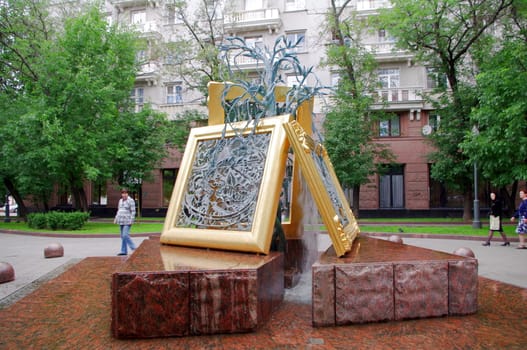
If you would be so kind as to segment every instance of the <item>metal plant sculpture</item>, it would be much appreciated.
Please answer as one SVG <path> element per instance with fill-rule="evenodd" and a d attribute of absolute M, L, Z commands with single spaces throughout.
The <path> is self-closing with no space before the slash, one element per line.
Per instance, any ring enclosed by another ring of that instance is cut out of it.
<path fill-rule="evenodd" d="M 281 36 L 276 39 L 272 50 L 264 46 L 249 46 L 244 39 L 237 37 L 226 38 L 227 43 L 221 46 L 222 56 L 231 77 L 241 70 L 241 64 L 248 61 L 256 63 L 256 71 L 260 72 L 259 79 L 243 80 L 237 80 L 227 83 L 223 93 L 222 102 L 226 117 L 226 123 L 230 123 L 243 120 L 258 122 L 260 118 L 273 116 L 281 114 L 290 114 L 294 116 L 298 107 L 304 102 L 321 93 L 323 89 L 313 72 L 313 67 L 306 68 L 300 64 L 296 52 L 303 38 L 299 39 L 295 42 L 289 41 L 286 36 Z M 296 77 L 296 84 L 288 89 L 284 102 L 278 103 L 275 96 L 275 89 L 286 84 L 283 79 L 287 74 Z M 227 100 L 226 97 L 233 88 L 240 88 L 244 92 L 233 99 Z M 311 76 L 315 82 L 315 86 L 310 87 L 306 84 Z"/>

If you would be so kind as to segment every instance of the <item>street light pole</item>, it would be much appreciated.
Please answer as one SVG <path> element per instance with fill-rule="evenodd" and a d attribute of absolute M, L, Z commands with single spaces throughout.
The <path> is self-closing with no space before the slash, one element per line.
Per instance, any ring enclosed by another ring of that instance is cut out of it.
<path fill-rule="evenodd" d="M 480 229 L 482 227 L 480 219 L 479 201 L 478 198 L 478 178 L 477 163 L 475 160 L 474 165 L 474 195 L 473 212 L 474 210 L 473 216 L 473 220 L 472 227 L 476 229 Z"/>

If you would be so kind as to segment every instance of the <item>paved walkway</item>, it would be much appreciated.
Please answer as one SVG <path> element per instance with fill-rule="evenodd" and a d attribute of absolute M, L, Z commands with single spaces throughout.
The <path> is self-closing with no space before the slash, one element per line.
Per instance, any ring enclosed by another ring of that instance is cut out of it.
<path fill-rule="evenodd" d="M 0 233 L 0 262 L 9 262 L 15 270 L 15 281 L 0 284 L 0 309 L 3 304 L 12 302 L 37 288 L 41 283 L 57 276 L 74 264 L 87 257 L 115 256 L 119 252 L 120 246 L 120 240 L 119 236 L 100 238 L 56 237 L 47 237 L 6 233 Z M 416 238 L 404 237 L 403 243 L 450 253 L 461 247 L 471 248 L 479 262 L 479 275 L 485 277 L 517 286 L 527 289 L 527 250 L 521 250 L 515 249 L 518 243 L 514 242 L 508 247 L 499 246 L 500 240 L 493 241 L 491 247 L 485 247 L 481 245 L 482 241 L 475 240 Z M 44 248 L 51 243 L 60 243 L 64 248 L 64 257 L 44 259 Z M 317 251 L 324 251 L 330 244 L 329 236 L 321 233 L 318 237 Z M 133 237 L 134 242 L 138 245 L 148 237 Z"/>

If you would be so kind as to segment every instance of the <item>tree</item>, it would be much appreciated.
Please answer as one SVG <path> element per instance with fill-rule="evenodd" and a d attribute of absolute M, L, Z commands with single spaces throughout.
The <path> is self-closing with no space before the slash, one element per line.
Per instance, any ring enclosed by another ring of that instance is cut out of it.
<path fill-rule="evenodd" d="M 375 88 L 376 82 L 375 71 L 376 65 L 373 55 L 365 50 L 361 45 L 360 36 L 364 29 L 363 23 L 352 17 L 346 18 L 345 6 L 351 1 L 345 1 L 340 8 L 336 5 L 336 1 L 332 0 L 327 22 L 329 31 L 333 34 L 334 40 L 328 47 L 326 65 L 336 67 L 340 77 L 338 85 L 334 95 L 330 112 L 326 116 L 324 127 L 324 144 L 332 161 L 337 175 L 343 187 L 353 188 L 353 207 L 354 215 L 358 217 L 359 211 L 359 204 L 360 186 L 370 181 L 369 177 L 380 169 L 375 162 L 391 162 L 392 154 L 382 144 L 373 142 L 375 122 L 385 117 L 384 113 L 372 110 L 373 99 L 370 94 Z"/>
<path fill-rule="evenodd" d="M 155 113 L 147 107 L 139 113 L 134 113 L 129 95 L 134 82 L 137 67 L 135 62 L 136 44 L 133 33 L 114 26 L 108 26 L 97 8 L 93 7 L 86 12 L 67 20 L 55 33 L 42 31 L 36 43 L 32 27 L 21 20 L 16 38 L 1 47 L 9 53 L 2 62 L 2 68 L 13 76 L 6 88 L 12 93 L 13 107 L 8 109 L 9 115 L 2 114 L 9 122 L 3 132 L 11 141 L 1 150 L 7 156 L 2 163 L 3 177 L 37 199 L 46 200 L 51 186 L 58 184 L 73 195 L 75 208 L 87 210 L 87 202 L 83 187 L 86 181 L 102 181 L 118 178 L 127 170 L 132 179 L 143 179 L 145 174 L 164 156 L 168 124 L 164 116 Z M 45 29 L 50 23 L 44 11 L 34 15 Z M 3 106 L 8 106 L 9 101 L 2 99 Z M 16 172 L 4 172 L 12 167 Z"/>
<path fill-rule="evenodd" d="M 478 91 L 478 107 L 474 108 L 470 116 L 471 123 L 478 126 L 478 133 L 474 135 L 470 133 L 466 135 L 461 146 L 464 152 L 470 156 L 470 161 L 477 163 L 483 177 L 489 180 L 493 185 L 501 188 L 502 195 L 509 199 L 509 208 L 514 208 L 514 201 L 518 180 L 527 179 L 527 97 L 525 89 L 527 85 L 527 2 L 523 1 L 523 9 L 518 1 L 509 21 L 503 21 L 504 29 L 504 37 L 499 42 L 491 42 L 492 46 L 485 47 L 478 56 L 482 71 L 477 75 Z M 516 184 L 512 187 L 512 193 L 506 192 L 506 186 L 512 183 Z"/>
<path fill-rule="evenodd" d="M 29 90 L 39 78 L 36 68 L 36 61 L 40 59 L 41 52 L 53 34 L 54 25 L 47 19 L 46 4 L 42 2 L 33 2 L 22 0 L 11 0 L 0 3 L 0 137 L 2 141 L 2 147 L 0 151 L 0 176 L 5 187 L 18 203 L 18 215 L 24 217 L 27 211 L 23 201 L 25 195 L 33 193 L 36 199 L 47 198 L 53 185 L 49 181 L 49 174 L 45 171 L 41 161 L 42 157 L 36 155 L 39 149 L 35 142 L 36 128 L 38 123 L 35 116 L 32 112 L 33 102 Z"/>
<path fill-rule="evenodd" d="M 396 38 L 398 46 L 414 53 L 417 60 L 437 70 L 446 76 L 450 90 L 443 89 L 436 91 L 440 97 L 430 96 L 437 107 L 437 111 L 441 118 L 440 129 L 430 138 L 438 151 L 431 154 L 432 168 L 431 177 L 446 183 L 448 187 L 461 189 L 465 193 L 463 218 L 467 220 L 471 217 L 472 171 L 468 155 L 460 151 L 460 145 L 467 132 L 474 127 L 469 117 L 471 109 L 476 105 L 474 86 L 474 61 L 469 52 L 475 48 L 485 36 L 486 31 L 500 19 L 511 5 L 514 0 L 483 0 L 469 1 L 447 0 L 392 0 L 393 8 L 382 11 L 379 24 L 382 28 L 389 28 L 390 34 Z"/>
<path fill-rule="evenodd" d="M 222 8 L 223 2 L 219 0 L 202 0 L 198 2 L 194 1 L 174 0 L 172 6 L 176 18 L 182 25 L 184 30 L 177 33 L 179 37 L 162 47 L 161 52 L 165 57 L 169 57 L 172 64 L 165 65 L 168 69 L 167 74 L 173 74 L 185 81 L 189 88 L 198 90 L 203 96 L 207 96 L 207 84 L 211 81 L 223 81 L 222 65 L 219 55 L 219 46 L 222 42 L 224 37 L 222 15 Z"/>

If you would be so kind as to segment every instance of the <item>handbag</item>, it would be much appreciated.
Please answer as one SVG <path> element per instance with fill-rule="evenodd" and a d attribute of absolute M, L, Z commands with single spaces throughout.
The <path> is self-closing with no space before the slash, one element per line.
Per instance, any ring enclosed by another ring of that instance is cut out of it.
<path fill-rule="evenodd" d="M 489 220 L 489 229 L 493 231 L 499 231 L 500 229 L 500 217 L 498 216 L 490 215 Z"/>

